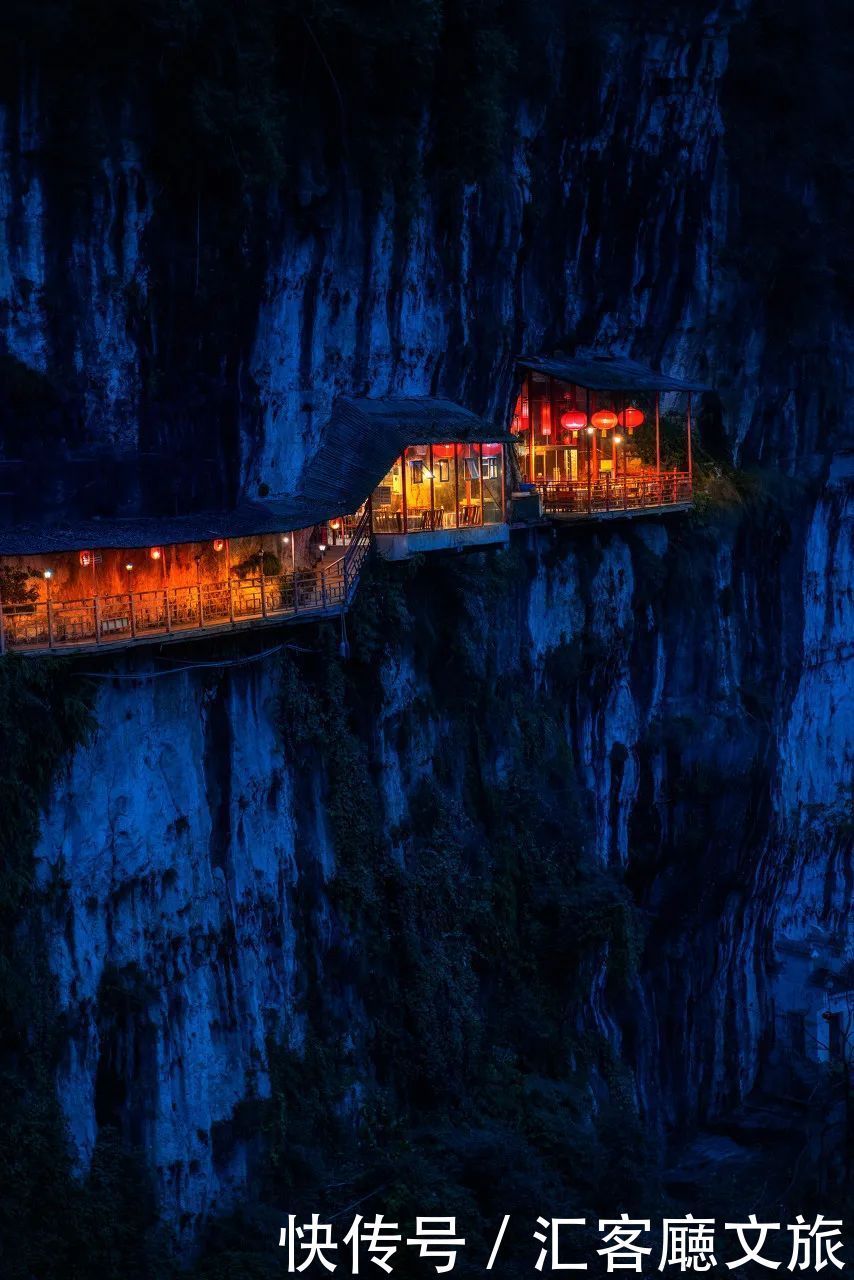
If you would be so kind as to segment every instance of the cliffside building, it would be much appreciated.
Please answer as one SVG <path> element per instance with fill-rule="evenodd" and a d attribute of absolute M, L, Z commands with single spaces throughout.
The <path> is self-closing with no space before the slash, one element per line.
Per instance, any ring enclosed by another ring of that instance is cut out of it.
<path fill-rule="evenodd" d="M 538 490 L 545 515 L 559 520 L 630 515 L 643 511 L 688 509 L 693 497 L 692 394 L 707 389 L 700 384 L 656 372 L 630 360 L 616 357 L 521 356 L 516 363 L 522 380 L 511 423 L 523 479 Z"/>

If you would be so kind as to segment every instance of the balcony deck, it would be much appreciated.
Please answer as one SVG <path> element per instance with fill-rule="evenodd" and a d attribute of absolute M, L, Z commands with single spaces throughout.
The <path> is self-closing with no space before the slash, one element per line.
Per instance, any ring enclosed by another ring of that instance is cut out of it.
<path fill-rule="evenodd" d="M 658 477 L 640 478 L 627 477 L 614 480 L 608 476 L 593 483 L 573 482 L 537 483 L 536 488 L 541 494 L 544 514 L 547 518 L 565 521 L 626 518 L 644 514 L 670 513 L 689 510 L 693 502 L 691 476 L 686 472 L 669 472 Z"/>
<path fill-rule="evenodd" d="M 304 622 L 341 614 L 351 603 L 371 541 L 367 520 L 360 522 L 347 546 L 331 547 L 324 561 L 312 570 L 267 578 L 257 577 L 104 596 L 4 606 L 0 618 L 0 651 L 31 655 L 109 652 L 155 643 L 160 644 L 287 623 Z"/>
<path fill-rule="evenodd" d="M 387 533 L 376 533 L 375 545 L 379 556 L 390 561 L 401 561 L 421 553 L 445 550 L 463 550 L 469 548 L 506 544 L 509 540 L 509 525 L 501 523 L 463 527 L 445 526 L 436 526 L 411 532 Z"/>

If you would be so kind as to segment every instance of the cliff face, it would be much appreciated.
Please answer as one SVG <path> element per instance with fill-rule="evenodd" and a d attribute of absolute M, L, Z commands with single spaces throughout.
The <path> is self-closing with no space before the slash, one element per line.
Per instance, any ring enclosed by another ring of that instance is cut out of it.
<path fill-rule="evenodd" d="M 833 411 L 800 370 L 792 374 L 792 354 L 768 344 L 765 309 L 726 254 L 738 205 L 726 164 L 719 94 L 733 18 L 701 15 L 668 35 L 603 29 L 594 50 L 548 46 L 552 90 L 511 106 L 498 176 L 448 197 L 428 185 L 410 209 L 361 186 L 349 170 L 332 170 L 309 147 L 287 191 L 292 208 L 256 211 L 255 224 L 267 230 L 262 248 L 248 241 L 231 257 L 207 247 L 217 213 L 202 202 L 174 214 L 135 150 L 132 112 L 82 193 L 55 161 L 52 135 L 41 111 L 38 77 L 24 77 L 19 100 L 4 110 L 0 259 L 3 333 L 10 354 L 47 376 L 57 400 L 44 466 L 56 451 L 78 458 L 107 445 L 136 469 L 113 494 L 97 488 L 98 503 L 133 509 L 222 502 L 264 483 L 274 492 L 291 492 L 338 393 L 440 392 L 503 420 L 511 398 L 513 354 L 560 344 L 622 351 L 712 380 L 721 393 L 731 447 L 738 454 L 749 435 L 757 457 L 770 425 L 785 420 L 785 445 L 772 433 L 787 463 L 820 447 Z M 22 452 L 11 415 L 5 429 L 7 458 Z M 181 486 L 166 498 L 162 472 L 180 465 Z M 233 316 L 222 308 L 222 293 L 238 298 Z"/>
<path fill-rule="evenodd" d="M 387 634 L 376 700 L 358 735 L 373 782 L 383 846 L 404 870 L 416 866 L 426 784 L 439 813 L 465 812 L 482 852 L 479 890 L 489 898 L 498 880 L 496 845 L 474 793 L 515 805 L 524 829 L 526 802 L 507 789 L 520 770 L 518 707 L 533 715 L 549 706 L 573 754 L 566 756 L 566 848 L 585 845 L 602 866 L 624 870 L 645 924 L 645 944 L 627 996 L 609 980 L 609 944 L 592 945 L 584 960 L 590 985 L 580 997 L 570 995 L 577 974 L 566 972 L 568 1015 L 577 1030 L 598 1034 L 629 1067 L 642 1114 L 659 1132 L 720 1111 L 751 1089 L 773 1028 L 771 961 L 776 928 L 802 933 L 807 919 L 845 919 L 849 873 L 839 837 L 850 727 L 846 669 L 835 648 L 809 649 L 810 614 L 780 584 L 797 578 L 799 546 L 769 551 L 742 521 L 698 525 L 679 521 L 534 540 L 508 578 L 486 594 L 478 584 L 488 567 L 438 563 L 414 576 L 430 603 Z M 370 1090 L 383 1073 L 369 1016 L 372 976 L 340 963 L 341 952 L 358 956 L 369 945 L 331 887 L 340 871 L 332 818 L 339 759 L 330 740 L 288 748 L 289 708 L 282 708 L 280 659 L 271 656 L 246 670 L 213 675 L 138 669 L 139 679 L 104 685 L 97 703 L 98 739 L 78 753 L 46 816 L 38 856 L 41 880 L 62 886 L 49 927 L 50 951 L 70 1032 L 58 1084 L 82 1163 L 91 1155 L 99 1124 L 116 1123 L 151 1156 L 164 1209 L 191 1233 L 200 1218 L 233 1202 L 251 1164 L 256 1141 L 235 1120 L 248 1099 L 269 1097 L 269 1044 L 281 1041 L 297 1050 L 317 1036 L 315 1001 L 329 1014 L 332 1051 L 349 1060 L 361 1088 Z M 825 530 L 841 516 L 840 493 L 834 490 L 817 508 L 808 541 L 828 591 L 846 552 Z M 503 691 L 490 712 L 466 705 L 472 670 Z M 465 662 L 425 652 L 420 626 L 467 650 Z M 462 855 L 444 871 L 461 893 L 471 866 Z M 529 760 L 536 806 L 550 766 Z M 780 645 L 791 653 L 802 687 L 777 668 Z M 367 842 L 354 855 L 366 874 L 377 854 Z M 451 994 L 451 1017 L 471 995 L 465 985 Z M 359 1115 L 358 1093 L 341 1103 Z M 821 700 L 803 684 L 821 682 Z M 445 619 L 434 620 L 446 590 Z M 475 963 L 466 981 L 482 984 Z M 835 594 L 837 612 L 851 599 Z"/>
<path fill-rule="evenodd" d="M 126 511 L 166 500 L 140 455 L 200 461 L 188 505 L 293 488 L 338 393 L 441 393 L 501 420 L 512 395 L 512 353 L 561 344 L 609 348 L 705 377 L 720 390 L 723 428 L 710 408 L 706 437 L 739 460 L 810 478 L 810 485 L 693 519 L 522 537 L 495 581 L 495 561 L 440 559 L 419 569 L 378 650 L 370 716 L 350 708 L 349 728 L 364 758 L 383 852 L 404 875 L 416 859 L 426 783 L 440 812 L 471 811 L 487 897 L 499 878 L 485 795 L 504 796 L 524 766 L 538 812 L 547 788 L 523 746 L 526 705 L 553 719 L 564 749 L 569 842 L 625 883 L 646 930 L 641 960 L 614 986 L 615 938 L 594 938 L 578 965 L 586 988 L 565 998 L 574 1032 L 595 1034 L 628 1069 L 641 1113 L 658 1132 L 718 1113 L 751 1089 L 775 1028 L 773 949 L 778 933 L 802 941 L 813 924 L 838 939 L 850 906 L 850 828 L 844 815 L 851 760 L 851 542 L 845 457 L 830 458 L 846 439 L 845 361 L 851 345 L 843 316 L 818 314 L 808 345 L 781 336 L 736 252 L 743 217 L 719 98 L 738 15 L 714 12 L 663 33 L 605 31 L 592 85 L 573 49 L 549 48 L 553 92 L 513 109 L 501 178 L 465 188 L 451 214 L 430 186 L 407 223 L 389 198 L 377 209 L 350 176 L 312 157 L 293 182 L 294 207 L 264 209 L 273 231 L 245 260 L 246 279 L 225 278 L 240 259 L 205 256 L 207 207 L 177 231 L 134 145 L 122 141 L 79 199 L 59 190 L 45 138 L 37 77 L 4 116 L 0 196 L 0 325 L 7 353 L 49 382 L 51 447 L 61 459 L 105 448 L 129 458 L 135 480 L 108 498 Z M 352 1117 L 383 1072 L 371 1039 L 371 977 L 340 962 L 360 954 L 365 917 L 341 904 L 334 751 L 327 742 L 289 737 L 279 656 L 237 670 L 167 674 L 143 659 L 98 686 L 96 741 L 76 753 L 46 812 L 36 858 L 41 885 L 53 887 L 44 923 L 67 1032 L 57 1086 L 82 1168 L 101 1128 L 114 1123 L 151 1161 L 164 1214 L 190 1238 L 204 1217 L 237 1201 L 258 1153 L 258 1135 L 242 1123 L 247 1100 L 269 1097 L 272 1043 L 300 1050 L 316 1036 L 309 1010 L 320 1001 L 338 1030 L 329 1039 L 354 1072 L 341 1110 Z M 489 1000 L 475 957 L 453 960 L 452 1005 Z M 201 319 L 198 275 L 240 295 L 238 308 Z M 585 1086 L 600 1105 L 606 1073 L 600 1063 Z M 25 451 L 6 414 L 5 456 Z M 480 682 L 487 676 L 505 700 L 492 709 Z M 51 496 L 60 507 L 73 501 L 61 476 Z M 440 663 L 432 635 L 463 661 Z M 472 710 L 461 669 L 482 698 Z M 469 847 L 448 873 L 463 878 Z"/>

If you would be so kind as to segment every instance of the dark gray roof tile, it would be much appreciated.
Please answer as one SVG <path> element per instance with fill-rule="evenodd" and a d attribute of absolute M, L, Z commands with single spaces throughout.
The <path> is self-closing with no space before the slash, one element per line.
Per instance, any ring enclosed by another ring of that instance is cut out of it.
<path fill-rule="evenodd" d="M 520 367 L 543 373 L 591 390 L 604 391 L 666 391 L 699 392 L 711 390 L 707 385 L 658 372 L 625 357 L 598 356 L 572 357 L 557 355 L 552 357 L 523 355 L 516 359 Z"/>

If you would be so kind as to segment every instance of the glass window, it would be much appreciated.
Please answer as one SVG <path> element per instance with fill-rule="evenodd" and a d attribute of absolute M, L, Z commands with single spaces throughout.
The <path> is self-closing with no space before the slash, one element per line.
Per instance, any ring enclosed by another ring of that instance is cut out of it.
<path fill-rule="evenodd" d="M 403 532 L 403 518 L 402 460 L 398 459 L 374 491 L 372 496 L 373 528 L 376 534 Z"/>
<path fill-rule="evenodd" d="M 457 488 L 460 529 L 482 524 L 483 515 L 482 504 L 482 490 L 480 466 L 480 444 L 458 444 L 457 448 L 458 454 L 458 467 Z"/>
<path fill-rule="evenodd" d="M 483 484 L 483 524 L 500 523 L 504 517 L 504 487 L 503 446 L 499 444 L 484 444 L 482 448 L 483 452 L 482 464 Z"/>
<path fill-rule="evenodd" d="M 433 476 L 429 466 L 429 445 L 415 445 L 406 450 L 406 466 L 407 532 L 422 532 L 433 528 L 432 513 L 433 504 L 432 487 Z"/>
<path fill-rule="evenodd" d="M 436 527 L 447 528 L 456 527 L 456 492 L 454 446 L 450 444 L 433 444 L 432 450 L 434 477 L 434 505 L 436 513 Z"/>

